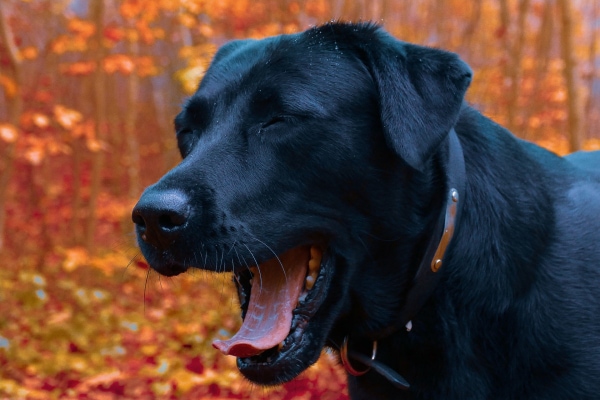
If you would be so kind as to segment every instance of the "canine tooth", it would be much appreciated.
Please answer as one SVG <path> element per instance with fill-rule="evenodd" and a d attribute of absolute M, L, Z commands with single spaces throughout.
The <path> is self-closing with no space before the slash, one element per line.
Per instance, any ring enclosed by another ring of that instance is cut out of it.
<path fill-rule="evenodd" d="M 310 274 L 311 273 L 319 269 L 320 265 L 320 260 L 315 259 L 311 259 L 308 264 L 309 270 Z"/>
<path fill-rule="evenodd" d="M 322 254 L 321 250 L 317 247 L 315 246 L 311 246 L 310 251 L 310 257 L 311 257 L 308 263 L 309 274 L 312 275 L 317 271 L 319 270 L 321 263 L 322 258 Z"/>
<path fill-rule="evenodd" d="M 282 342 L 278 345 L 277 349 L 279 352 L 283 349 L 284 343 Z"/>
<path fill-rule="evenodd" d="M 320 249 L 319 248 L 315 246 L 311 246 L 310 251 L 311 260 L 312 259 L 319 259 L 319 262 L 322 257 L 322 253 Z"/>
<path fill-rule="evenodd" d="M 311 276 L 313 275 L 308 275 L 305 279 L 305 286 L 307 290 L 311 290 L 315 283 L 315 277 Z"/>

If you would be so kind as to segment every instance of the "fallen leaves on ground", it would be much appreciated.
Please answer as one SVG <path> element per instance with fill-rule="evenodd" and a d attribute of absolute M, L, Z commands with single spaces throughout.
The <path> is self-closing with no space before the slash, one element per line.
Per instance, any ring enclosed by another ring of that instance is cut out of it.
<path fill-rule="evenodd" d="M 231 335 L 239 326 L 239 313 L 229 276 L 193 271 L 174 278 L 164 278 L 149 269 L 143 261 L 117 252 L 107 252 L 98 256 L 90 256 L 79 248 L 56 250 L 40 268 L 30 265 L 32 258 L 21 257 L 13 265 L 5 259 L 5 266 L 0 269 L 0 315 L 6 316 L 0 320 L 0 398 L 59 399 L 138 399 L 142 398 L 181 399 L 342 399 L 347 398 L 344 373 L 329 354 L 324 354 L 318 364 L 307 371 L 296 380 L 280 387 L 266 389 L 249 383 L 236 371 L 235 358 L 223 356 L 211 347 L 213 338 Z"/>

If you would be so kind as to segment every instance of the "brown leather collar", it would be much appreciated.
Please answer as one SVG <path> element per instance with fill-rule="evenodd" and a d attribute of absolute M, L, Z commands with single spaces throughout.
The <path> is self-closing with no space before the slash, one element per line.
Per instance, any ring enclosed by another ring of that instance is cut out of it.
<path fill-rule="evenodd" d="M 451 129 L 449 133 L 449 145 L 448 162 L 446 172 L 446 182 L 447 188 L 445 206 L 437 222 L 422 260 L 416 273 L 412 284 L 407 294 L 406 301 L 401 313 L 399 322 L 401 327 L 406 327 L 422 307 L 433 292 L 438 283 L 441 276 L 440 272 L 445 260 L 446 252 L 455 232 L 455 227 L 461 212 L 466 183 L 465 169 L 463 151 L 455 131 Z"/>
<path fill-rule="evenodd" d="M 454 234 L 456 224 L 460 217 L 466 186 L 466 175 L 462 147 L 454 129 L 451 129 L 448 136 L 449 140 L 448 161 L 446 172 L 446 199 L 444 208 L 437 221 L 423 258 L 418 268 L 406 298 L 405 304 L 401 311 L 398 323 L 385 330 L 380 338 L 384 338 L 401 329 L 412 330 L 412 320 L 432 294 L 441 277 L 440 271 L 445 261 L 446 253 Z M 348 337 L 345 337 L 343 345 L 340 349 L 343 354 L 342 361 L 346 371 L 355 376 L 359 376 L 367 372 L 372 368 L 377 372 L 385 377 L 393 384 L 402 389 L 407 389 L 411 386 L 402 376 L 376 360 L 377 341 L 373 342 L 373 354 L 371 358 L 365 356 L 359 353 L 348 350 Z M 367 369 L 358 370 L 350 364 L 350 358 L 360 362 L 365 365 Z"/>

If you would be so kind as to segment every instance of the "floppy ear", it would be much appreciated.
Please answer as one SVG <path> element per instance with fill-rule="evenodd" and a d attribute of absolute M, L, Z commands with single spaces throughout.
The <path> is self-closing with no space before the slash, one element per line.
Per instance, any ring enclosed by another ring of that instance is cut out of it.
<path fill-rule="evenodd" d="M 381 118 L 387 144 L 412 167 L 419 170 L 456 122 L 463 102 L 464 94 L 471 80 L 472 70 L 456 54 L 402 42 L 394 38 L 382 30 L 376 30 L 376 39 L 365 44 L 363 48 L 367 54 L 367 63 L 379 92 Z"/>

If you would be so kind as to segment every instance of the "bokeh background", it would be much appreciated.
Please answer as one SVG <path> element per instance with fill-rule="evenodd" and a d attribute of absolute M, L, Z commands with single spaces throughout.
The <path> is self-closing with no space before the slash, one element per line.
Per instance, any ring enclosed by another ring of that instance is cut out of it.
<path fill-rule="evenodd" d="M 179 161 L 171 123 L 185 97 L 192 93 L 216 49 L 230 39 L 292 33 L 333 19 L 377 21 L 400 39 L 456 51 L 476 71 L 467 101 L 520 136 L 562 154 L 576 149 L 600 149 L 600 1 L 594 0 L 221 0 L 0 0 L 0 398 L 33 399 L 59 398 L 82 399 L 144 398 L 347 399 L 343 372 L 329 354 L 296 381 L 279 388 L 265 389 L 251 385 L 236 373 L 234 358 L 219 355 L 209 344 L 216 337 L 229 336 L 240 323 L 229 277 L 198 271 L 167 279 L 149 270 L 136 247 L 129 213 L 141 191 Z"/>

